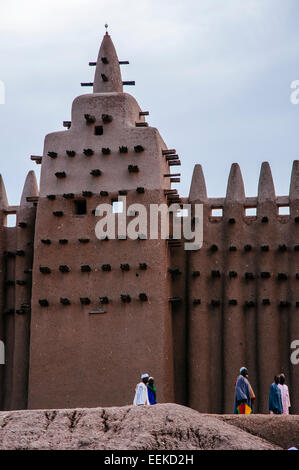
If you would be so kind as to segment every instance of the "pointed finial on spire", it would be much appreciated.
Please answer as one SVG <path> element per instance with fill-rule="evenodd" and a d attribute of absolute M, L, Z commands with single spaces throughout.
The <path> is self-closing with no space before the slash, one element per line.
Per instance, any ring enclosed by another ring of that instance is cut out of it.
<path fill-rule="evenodd" d="M 237 202 L 241 203 L 245 201 L 245 193 L 243 180 L 240 168 L 237 163 L 233 163 L 231 167 L 230 173 L 228 181 L 226 196 L 226 203 L 232 203 Z"/>
<path fill-rule="evenodd" d="M 292 171 L 291 175 L 290 190 L 289 195 L 291 203 L 292 202 L 299 199 L 299 160 L 294 160 L 293 163 Z"/>
<path fill-rule="evenodd" d="M 8 205 L 8 201 L 5 187 L 3 179 L 1 173 L 0 176 L 0 208 L 2 209 L 7 207 Z"/>
<path fill-rule="evenodd" d="M 118 57 L 115 50 L 113 43 L 110 36 L 107 31 L 103 38 L 99 52 L 97 60 L 93 89 L 93 93 L 102 93 L 119 92 L 123 92 L 123 84 L 120 69 Z M 108 24 L 105 24 L 105 28 L 108 29 Z"/>
<path fill-rule="evenodd" d="M 276 197 L 274 185 L 271 170 L 269 163 L 270 162 L 263 162 L 261 166 L 261 168 L 258 186 L 258 199 L 259 203 L 267 201 L 274 201 Z"/>
<path fill-rule="evenodd" d="M 21 201 L 20 205 L 22 206 L 27 205 L 31 205 L 33 204 L 27 201 L 27 197 L 37 196 L 39 195 L 38 186 L 35 174 L 36 173 L 32 170 L 28 172 L 23 189 L 22 195 L 21 197 Z"/>
<path fill-rule="evenodd" d="M 192 201 L 201 201 L 203 202 L 207 200 L 207 193 L 205 180 L 203 172 L 202 167 L 200 164 L 196 164 L 194 168 L 191 184 L 189 195 L 189 200 Z"/>

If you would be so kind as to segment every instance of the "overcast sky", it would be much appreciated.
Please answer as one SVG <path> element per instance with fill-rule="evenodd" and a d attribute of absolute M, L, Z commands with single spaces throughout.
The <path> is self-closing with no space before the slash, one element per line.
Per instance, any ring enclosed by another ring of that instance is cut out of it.
<path fill-rule="evenodd" d="M 58 0 L 0 0 L 0 54 L 1 60 L 0 79 L 6 87 L 5 104 L 0 104 L 0 171 L 4 178 L 10 204 L 18 204 L 27 172 L 34 168 L 39 179 L 39 166 L 30 161 L 30 155 L 42 155 L 44 136 L 51 131 L 63 130 L 62 121 L 70 119 L 71 104 L 75 97 L 91 90 L 80 87 L 80 81 L 93 81 L 94 68 L 88 67 L 88 62 L 95 60 L 107 23 L 120 60 L 130 60 L 130 66 L 122 66 L 123 80 L 136 80 L 136 86 L 126 88 L 138 101 L 142 109 L 151 111 L 147 122 L 158 129 L 169 148 L 176 148 L 182 161 L 180 191 L 182 196 L 188 195 L 194 164 L 202 163 L 209 196 L 224 197 L 231 163 L 236 162 L 240 164 L 248 197 L 256 195 L 260 166 L 263 161 L 270 161 L 277 195 L 288 194 L 292 161 L 299 158 L 298 137 L 299 105 L 290 104 L 291 82 L 299 79 L 299 0 Z"/>

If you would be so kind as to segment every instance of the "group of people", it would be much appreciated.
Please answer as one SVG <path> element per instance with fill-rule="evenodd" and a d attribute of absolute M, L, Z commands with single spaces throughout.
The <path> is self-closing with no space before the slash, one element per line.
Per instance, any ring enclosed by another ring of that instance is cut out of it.
<path fill-rule="evenodd" d="M 269 410 L 271 414 L 289 414 L 290 400 L 288 387 L 285 382 L 285 377 L 284 373 L 274 377 L 274 381 L 270 387 L 269 402 Z"/>
<path fill-rule="evenodd" d="M 248 371 L 246 367 L 241 367 L 240 374 L 237 378 L 235 385 L 235 391 L 234 414 L 252 414 L 254 403 L 256 398 L 251 385 L 248 379 Z M 289 414 L 290 400 L 288 387 L 285 382 L 285 375 L 282 373 L 274 377 L 274 382 L 271 384 L 269 396 L 268 409 L 271 414 Z M 133 405 L 153 405 L 157 403 L 157 395 L 156 388 L 154 384 L 154 378 L 149 376 L 149 374 L 145 373 L 141 375 L 141 381 L 136 385 Z"/>
<path fill-rule="evenodd" d="M 135 394 L 133 405 L 153 405 L 157 403 L 157 397 L 156 388 L 154 384 L 154 378 L 149 376 L 149 374 L 145 373 L 141 375 L 141 382 L 136 385 Z"/>
<path fill-rule="evenodd" d="M 240 370 L 240 374 L 236 380 L 235 389 L 235 393 L 234 414 L 248 414 L 252 413 L 254 403 L 256 398 L 248 379 L 248 371 L 246 367 L 242 367 Z M 274 382 L 271 384 L 269 396 L 268 409 L 271 414 L 289 414 L 290 400 L 288 387 L 285 382 L 285 375 L 282 373 L 274 377 Z"/>

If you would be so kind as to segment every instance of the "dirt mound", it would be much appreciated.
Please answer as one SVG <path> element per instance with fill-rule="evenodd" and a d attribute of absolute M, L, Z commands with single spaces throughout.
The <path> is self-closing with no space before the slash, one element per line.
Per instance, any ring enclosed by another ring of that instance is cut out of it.
<path fill-rule="evenodd" d="M 259 414 L 250 416 L 244 415 L 241 416 L 227 415 L 220 416 L 218 417 L 228 424 L 233 425 L 254 435 L 261 437 L 272 443 L 287 449 L 293 446 L 299 448 L 299 415 L 288 415 L 290 416 L 282 415 L 257 415 Z"/>
<path fill-rule="evenodd" d="M 250 426 L 246 429 L 246 422 L 242 420 L 244 428 L 240 429 L 236 422 L 228 417 L 201 414 L 189 408 L 173 404 L 162 404 L 149 407 L 137 406 L 84 409 L 36 410 L 0 412 L 0 449 L 81 449 L 134 450 L 168 450 L 233 449 L 279 449 L 280 447 L 260 437 L 251 434 Z M 276 427 L 277 421 L 273 421 L 272 426 Z"/>

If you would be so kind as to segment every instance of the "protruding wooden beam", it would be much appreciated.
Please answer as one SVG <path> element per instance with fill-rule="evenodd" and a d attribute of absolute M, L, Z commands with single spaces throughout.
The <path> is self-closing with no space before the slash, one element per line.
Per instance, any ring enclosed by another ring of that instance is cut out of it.
<path fill-rule="evenodd" d="M 129 61 L 127 60 L 123 61 L 119 61 L 119 65 L 129 65 Z"/>
<path fill-rule="evenodd" d="M 172 174 L 164 174 L 164 177 L 178 177 L 182 175 L 179 173 L 174 173 Z"/>
<path fill-rule="evenodd" d="M 166 189 L 165 191 L 164 189 L 164 193 L 165 195 L 172 194 L 177 194 L 177 189 Z"/>
<path fill-rule="evenodd" d="M 135 147 L 134 145 L 134 150 L 136 153 L 140 153 L 144 151 L 144 147 L 141 145 L 136 145 Z"/>
<path fill-rule="evenodd" d="M 5 211 L 5 214 L 16 214 L 19 208 L 19 206 L 9 206 L 5 209 L 4 213 Z"/>
<path fill-rule="evenodd" d="M 94 310 L 87 312 L 90 314 L 103 314 L 107 313 L 107 310 L 101 309 L 97 309 L 99 310 Z"/>
<path fill-rule="evenodd" d="M 182 298 L 180 297 L 170 297 L 172 298 L 168 298 L 168 301 L 172 303 L 179 302 L 183 301 L 182 300 Z"/>
<path fill-rule="evenodd" d="M 179 156 L 176 154 L 172 154 L 170 155 L 166 155 L 166 161 L 177 160 L 179 159 Z"/>
<path fill-rule="evenodd" d="M 112 122 L 113 118 L 111 115 L 106 114 L 102 114 L 102 117 L 103 123 L 107 124 L 108 123 Z"/>
<path fill-rule="evenodd" d="M 42 156 L 39 156 L 31 155 L 31 160 L 36 162 L 36 164 L 41 164 L 42 162 Z"/>
<path fill-rule="evenodd" d="M 162 155 L 165 155 L 176 154 L 176 150 L 174 149 L 168 149 L 166 150 L 162 150 Z"/>
<path fill-rule="evenodd" d="M 71 121 L 63 121 L 63 127 L 68 128 L 68 130 L 71 126 Z"/>
<path fill-rule="evenodd" d="M 26 197 L 26 201 L 29 202 L 38 202 L 39 198 L 39 196 L 29 196 L 31 197 Z"/>
<path fill-rule="evenodd" d="M 135 173 L 139 172 L 139 168 L 138 165 L 128 165 L 128 171 L 131 173 Z"/>
<path fill-rule="evenodd" d="M 135 81 L 123 81 L 122 84 L 125 85 L 130 86 L 134 86 L 135 85 Z"/>
<path fill-rule="evenodd" d="M 135 123 L 136 127 L 148 127 L 148 123 L 146 122 L 137 122 Z"/>
<path fill-rule="evenodd" d="M 181 166 L 181 161 L 179 160 L 175 161 L 169 161 L 169 166 Z"/>
<path fill-rule="evenodd" d="M 93 86 L 93 82 L 81 82 L 81 86 L 84 87 L 92 87 Z"/>
<path fill-rule="evenodd" d="M 84 118 L 85 118 L 87 124 L 90 124 L 95 122 L 96 121 L 96 117 L 94 115 L 86 114 L 88 113 L 84 114 Z"/>
<path fill-rule="evenodd" d="M 149 111 L 140 111 L 139 114 L 139 116 L 148 116 L 149 115 Z"/>

